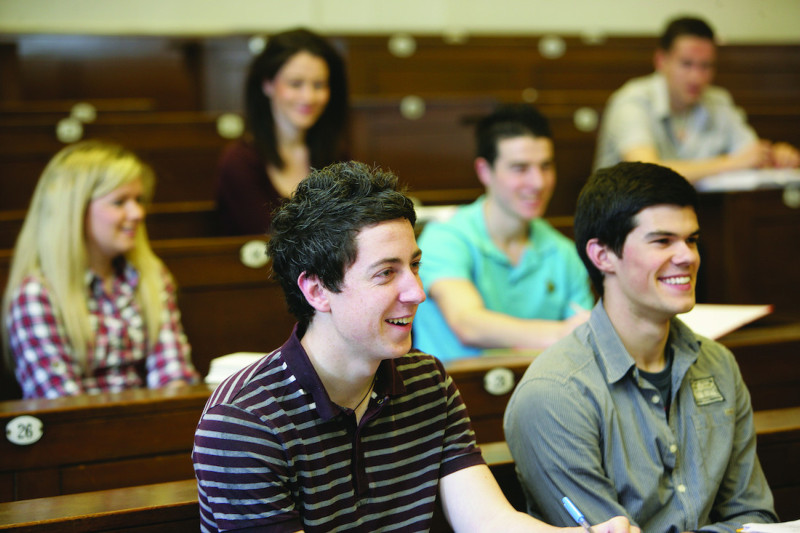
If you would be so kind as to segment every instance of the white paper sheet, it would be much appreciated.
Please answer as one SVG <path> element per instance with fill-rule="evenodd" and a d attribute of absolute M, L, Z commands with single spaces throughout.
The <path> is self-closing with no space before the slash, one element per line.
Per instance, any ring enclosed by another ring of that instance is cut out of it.
<path fill-rule="evenodd" d="M 713 339 L 717 339 L 747 324 L 772 312 L 772 305 L 738 305 L 716 304 L 698 304 L 688 313 L 681 314 L 677 316 L 695 332 Z"/>
<path fill-rule="evenodd" d="M 783 188 L 789 185 L 800 185 L 800 170 L 796 169 L 750 169 L 722 173 L 706 177 L 695 182 L 696 189 L 700 192 L 746 191 L 760 189 L 770 189 Z"/>
<path fill-rule="evenodd" d="M 744 524 L 742 530 L 746 533 L 800 533 L 800 520 L 780 523 L 768 524 L 748 523 Z"/>

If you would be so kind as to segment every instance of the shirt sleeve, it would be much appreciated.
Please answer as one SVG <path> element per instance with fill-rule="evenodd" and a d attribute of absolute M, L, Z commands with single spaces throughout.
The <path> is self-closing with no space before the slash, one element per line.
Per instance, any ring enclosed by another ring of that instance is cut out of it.
<path fill-rule="evenodd" d="M 440 470 L 440 478 L 465 468 L 485 463 L 479 449 L 476 444 L 476 439 L 466 407 L 454 381 L 446 372 L 441 362 L 437 358 L 436 362 L 442 375 L 445 379 L 444 383 L 447 391 L 447 429 L 444 446 L 444 456 Z"/>
<path fill-rule="evenodd" d="M 506 438 L 515 461 L 517 473 L 526 489 L 527 498 L 533 502 L 535 511 L 548 523 L 558 526 L 574 526 L 573 521 L 556 495 L 568 495 L 591 523 L 598 523 L 619 515 L 631 517 L 619 503 L 614 483 L 608 476 L 603 466 L 599 415 L 581 391 L 570 385 L 551 379 L 543 378 L 525 381 L 518 386 L 506 416 L 505 425 Z"/>
<path fill-rule="evenodd" d="M 449 223 L 429 222 L 420 236 L 419 245 L 423 253 L 420 274 L 423 285 L 426 289 L 440 279 L 463 279 L 471 281 L 474 267 L 471 246 L 464 236 L 460 235 Z"/>
<path fill-rule="evenodd" d="M 217 405 L 209 409 L 203 414 L 195 434 L 193 461 L 201 498 L 207 505 L 201 505 L 201 513 L 210 513 L 220 531 L 234 529 L 243 525 L 261 527 L 271 526 L 269 531 L 294 532 L 304 528 L 288 483 L 293 475 L 280 438 L 280 431 L 267 425 L 248 412 L 229 405 Z M 255 489 L 258 497 L 253 497 Z"/>
<path fill-rule="evenodd" d="M 11 351 L 15 364 L 15 373 L 25 398 L 54 398 L 85 393 L 81 380 L 82 372 L 80 366 L 74 357 L 62 325 L 57 318 L 48 292 L 41 283 L 29 280 L 19 287 L 11 301 L 6 323 Z"/>
<path fill-rule="evenodd" d="M 199 382 L 199 375 L 194 368 L 191 362 L 191 349 L 183 329 L 175 295 L 175 286 L 168 273 L 164 272 L 164 287 L 162 317 L 158 340 L 148 355 L 146 364 L 147 372 L 147 383 L 149 388 L 157 388 L 165 385 L 172 381 L 183 380 L 191 384 Z"/>
<path fill-rule="evenodd" d="M 607 132 L 620 160 L 622 160 L 625 153 L 636 147 L 649 146 L 657 149 L 657 143 L 651 127 L 652 122 L 651 111 L 644 102 L 630 97 L 625 97 L 613 102 L 606 111 L 604 119 L 608 122 Z"/>

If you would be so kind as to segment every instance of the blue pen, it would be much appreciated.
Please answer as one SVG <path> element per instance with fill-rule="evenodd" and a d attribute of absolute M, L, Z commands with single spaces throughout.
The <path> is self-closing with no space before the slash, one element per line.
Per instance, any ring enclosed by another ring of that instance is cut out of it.
<path fill-rule="evenodd" d="M 562 497 L 562 502 L 564 506 L 575 522 L 584 528 L 587 533 L 594 533 L 590 525 L 581 512 L 568 497 Z"/>

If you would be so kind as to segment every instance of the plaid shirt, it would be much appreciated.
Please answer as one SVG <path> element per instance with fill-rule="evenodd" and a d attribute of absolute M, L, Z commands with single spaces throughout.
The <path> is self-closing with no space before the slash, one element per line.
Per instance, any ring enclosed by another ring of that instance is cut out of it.
<path fill-rule="evenodd" d="M 56 317 L 48 289 L 37 279 L 29 276 L 14 292 L 6 322 L 10 346 L 16 365 L 15 372 L 25 398 L 48 398 L 106 391 L 111 392 L 146 386 L 154 389 L 175 380 L 198 381 L 198 376 L 190 361 L 190 347 L 183 331 L 175 298 L 175 287 L 165 274 L 164 306 L 158 340 L 150 351 L 145 322 L 135 299 L 135 292 L 139 282 L 138 272 L 131 265 L 125 265 L 114 278 L 110 293 L 105 293 L 101 279 L 88 271 L 86 277 L 90 323 L 95 335 L 95 343 L 87 355 L 85 369 L 75 360 L 72 348 L 62 325 Z"/>

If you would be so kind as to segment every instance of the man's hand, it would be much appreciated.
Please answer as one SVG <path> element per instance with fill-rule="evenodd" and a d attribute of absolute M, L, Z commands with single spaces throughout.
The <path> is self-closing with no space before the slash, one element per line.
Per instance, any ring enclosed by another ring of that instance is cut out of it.
<path fill-rule="evenodd" d="M 776 168 L 795 168 L 800 166 L 800 152 L 796 148 L 785 142 L 772 144 L 770 156 L 770 165 Z"/>
<path fill-rule="evenodd" d="M 596 533 L 641 533 L 640 529 L 636 526 L 630 524 L 628 519 L 623 516 L 617 516 L 603 523 L 592 526 L 592 530 Z"/>
<path fill-rule="evenodd" d="M 731 170 L 762 168 L 766 166 L 770 166 L 772 158 L 772 147 L 771 142 L 761 139 L 756 142 L 739 151 L 728 156 L 729 165 Z"/>

